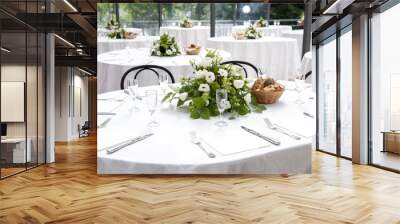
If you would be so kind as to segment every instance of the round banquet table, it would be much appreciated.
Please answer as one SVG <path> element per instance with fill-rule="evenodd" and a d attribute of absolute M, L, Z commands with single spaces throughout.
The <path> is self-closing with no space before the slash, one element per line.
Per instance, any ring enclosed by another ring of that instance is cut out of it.
<path fill-rule="evenodd" d="M 160 34 L 167 33 L 175 38 L 180 47 L 186 47 L 190 45 L 191 44 L 197 44 L 202 46 L 206 46 L 207 40 L 210 36 L 210 27 L 208 26 L 195 26 L 191 28 L 184 28 L 176 26 L 167 26 L 165 27 L 161 27 L 160 30 Z"/>
<path fill-rule="evenodd" d="M 97 36 L 102 38 L 107 37 L 107 34 L 111 32 L 111 30 L 104 28 L 98 28 L 97 31 Z M 136 33 L 140 35 L 142 34 L 142 29 L 140 28 L 123 28 L 127 31 Z"/>
<path fill-rule="evenodd" d="M 256 29 L 264 34 L 263 35 L 263 36 L 278 37 L 282 36 L 282 33 L 285 32 L 293 30 L 291 26 L 281 25 L 278 26 L 272 25 L 269 26 L 265 27 L 257 27 Z M 236 26 L 232 27 L 232 33 L 240 32 L 244 32 L 246 30 L 247 26 L 242 25 L 240 26 Z"/>
<path fill-rule="evenodd" d="M 120 39 L 100 38 L 99 36 L 97 43 L 97 50 L 98 54 L 100 54 L 111 51 L 120 50 L 127 48 L 150 48 L 155 40 L 159 39 L 159 37 L 157 36 L 139 36 L 134 39 Z"/>
<path fill-rule="evenodd" d="M 171 104 L 161 104 L 155 116 L 160 126 L 151 129 L 147 127 L 150 117 L 145 105 L 145 99 L 141 100 L 137 105 L 140 111 L 132 110 L 132 100 L 121 91 L 110 92 L 98 95 L 98 112 L 113 112 L 117 115 L 111 116 L 98 115 L 98 124 L 107 123 L 98 129 L 98 153 L 98 174 L 105 174 L 294 174 L 311 172 L 311 160 L 312 140 L 315 130 L 314 119 L 302 114 L 306 110 L 310 113 L 315 110 L 314 101 L 307 96 L 303 105 L 294 104 L 297 95 L 295 91 L 287 90 L 279 101 L 272 105 L 268 105 L 268 109 L 263 113 L 254 113 L 231 120 L 227 120 L 229 126 L 222 128 L 213 125 L 218 118 L 213 118 L 209 120 L 193 119 L 182 109 L 178 109 Z M 267 128 L 262 120 L 267 116 L 271 121 L 301 134 L 301 140 L 296 140 Z M 106 153 L 105 148 L 134 137 L 141 136 L 148 133 L 153 133 L 154 135 L 111 154 Z M 265 141 L 242 130 L 241 125 L 257 131 L 266 136 L 272 137 L 281 141 L 279 146 L 272 145 Z M 196 131 L 206 149 L 214 153 L 216 157 L 211 159 L 196 145 L 191 142 L 188 134 L 192 131 Z M 241 151 L 236 146 L 238 143 L 241 147 L 254 146 Z M 140 88 L 140 93 L 149 88 L 159 88 L 155 86 Z M 124 102 L 107 100 L 106 99 L 121 98 Z M 262 146 L 255 147 L 258 143 Z"/>
<path fill-rule="evenodd" d="M 208 39 L 208 46 L 212 48 L 218 49 L 230 52 L 232 56 L 232 60 L 240 60 L 249 62 L 260 68 L 263 73 L 276 79 L 287 80 L 296 76 L 298 71 L 297 71 L 300 61 L 300 57 L 296 40 L 291 38 L 271 37 L 265 37 L 254 40 L 236 40 L 232 37 L 227 36 L 225 37 L 216 37 Z"/>
<path fill-rule="evenodd" d="M 302 50 L 303 36 L 303 30 L 293 30 L 289 31 L 286 31 L 282 32 L 282 37 L 293 38 L 297 40 L 298 45 L 300 54 L 301 54 Z"/>
<path fill-rule="evenodd" d="M 192 74 L 193 72 L 190 62 L 192 60 L 198 60 L 206 54 L 205 49 L 202 50 L 199 55 L 187 55 L 183 54 L 178 56 L 170 57 L 164 57 L 150 56 L 150 48 L 137 48 L 133 49 L 126 49 L 108 52 L 98 55 L 97 59 L 98 63 L 98 93 L 102 93 L 120 89 L 120 81 L 125 71 L 136 66 L 148 64 L 162 66 L 168 69 L 173 75 L 176 82 L 180 80 L 178 78 Z M 140 74 L 139 85 L 144 86 L 153 84 L 159 82 L 156 79 L 154 74 L 149 74 L 152 72 L 142 72 Z M 230 58 L 230 53 L 223 51 L 218 51 L 225 60 Z"/>

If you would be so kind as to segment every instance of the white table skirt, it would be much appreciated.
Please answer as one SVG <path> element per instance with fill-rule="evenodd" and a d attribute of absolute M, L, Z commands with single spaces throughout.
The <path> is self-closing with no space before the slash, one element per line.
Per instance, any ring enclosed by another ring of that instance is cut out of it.
<path fill-rule="evenodd" d="M 269 25 L 271 26 L 263 27 L 257 27 L 256 29 L 261 32 L 262 32 L 264 36 L 269 37 L 278 37 L 282 36 L 282 33 L 285 32 L 293 30 L 291 26 L 279 25 L 280 26 Z M 240 32 L 244 32 L 248 26 L 240 25 L 242 26 L 236 26 L 232 27 L 232 33 Z"/>
<path fill-rule="evenodd" d="M 161 27 L 160 30 L 160 34 L 167 33 L 175 38 L 180 47 L 185 48 L 191 44 L 198 44 L 202 46 L 206 46 L 207 40 L 210 36 L 210 27 L 208 26 L 195 26 L 191 28 L 184 28 L 176 26 L 177 27 L 171 26 L 167 27 Z"/>
<path fill-rule="evenodd" d="M 173 57 L 160 57 L 150 56 L 150 49 L 144 48 L 138 48 L 136 49 L 126 49 L 108 52 L 98 55 L 98 69 L 97 67 L 98 75 L 98 93 L 102 93 L 121 89 L 120 88 L 120 81 L 125 71 L 133 67 L 146 64 L 158 65 L 167 68 L 173 75 L 176 82 L 178 82 L 181 77 L 190 75 L 194 72 L 190 64 L 190 60 L 196 60 L 205 55 L 205 49 L 198 55 L 185 55 L 185 54 Z M 140 74 L 139 85 L 144 86 L 154 84 L 159 81 L 155 78 L 154 74 L 148 74 L 152 72 L 142 72 Z M 228 52 L 220 51 L 221 56 L 226 60 L 231 56 Z"/>
<path fill-rule="evenodd" d="M 288 31 L 282 32 L 282 37 L 292 38 L 296 39 L 298 44 L 300 56 L 302 52 L 303 35 L 303 30 L 294 30 L 292 31 Z"/>
<path fill-rule="evenodd" d="M 120 39 L 100 38 L 99 36 L 97 43 L 97 54 L 101 54 L 106 52 L 125 49 L 128 48 L 150 48 L 152 45 L 153 41 L 154 41 L 160 38 L 159 37 L 153 36 L 139 36 L 134 39 Z"/>
<path fill-rule="evenodd" d="M 300 58 L 296 39 L 275 37 L 265 37 L 255 40 L 236 40 L 232 37 L 216 37 L 214 38 L 209 38 L 208 45 L 213 48 L 230 52 L 232 56 L 232 60 L 240 60 L 249 62 L 253 64 L 269 76 L 270 76 L 276 79 L 287 80 L 296 76 L 298 72 L 298 68 L 300 63 Z"/>
<path fill-rule="evenodd" d="M 142 134 L 146 132 L 149 116 L 143 101 L 139 102 L 140 112 L 131 112 L 131 102 L 128 97 L 124 103 L 112 103 L 102 100 L 98 101 L 99 111 L 109 110 L 117 113 L 105 127 L 98 129 L 98 174 L 105 174 L 294 174 L 311 172 L 311 138 L 303 138 L 299 140 L 294 140 L 286 136 L 268 129 L 262 121 L 262 117 L 268 117 L 272 120 L 294 130 L 302 130 L 303 134 L 311 137 L 314 133 L 314 120 L 303 115 L 303 109 L 312 108 L 313 101 L 309 101 L 303 108 L 292 103 L 296 96 L 294 91 L 287 91 L 278 103 L 268 106 L 267 111 L 262 114 L 255 113 L 229 121 L 229 125 L 226 130 L 238 129 L 241 124 L 283 141 L 280 146 L 269 146 L 229 155 L 222 155 L 217 151 L 207 148 L 216 154 L 216 158 L 210 158 L 197 146 L 190 142 L 188 132 L 195 130 L 200 134 L 210 134 L 221 131 L 213 124 L 218 118 L 211 118 L 211 120 L 194 120 L 189 118 L 189 114 L 168 104 L 162 105 L 156 116 L 160 126 L 153 129 L 154 135 L 142 141 L 127 147 L 113 154 L 108 154 L 102 149 L 119 142 Z M 122 90 L 99 95 L 98 98 L 123 97 Z M 232 139 L 247 138 L 257 138 L 244 131 L 238 136 L 232 136 Z M 98 120 L 104 120 L 104 116 L 99 115 Z"/>

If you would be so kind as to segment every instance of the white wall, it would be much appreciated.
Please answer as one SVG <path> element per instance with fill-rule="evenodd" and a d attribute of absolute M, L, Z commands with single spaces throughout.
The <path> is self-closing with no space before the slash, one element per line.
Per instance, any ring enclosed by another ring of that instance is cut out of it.
<path fill-rule="evenodd" d="M 79 138 L 78 125 L 83 125 L 88 119 L 88 78 L 77 69 L 69 67 L 56 67 L 55 100 L 55 141 L 68 141 Z"/>

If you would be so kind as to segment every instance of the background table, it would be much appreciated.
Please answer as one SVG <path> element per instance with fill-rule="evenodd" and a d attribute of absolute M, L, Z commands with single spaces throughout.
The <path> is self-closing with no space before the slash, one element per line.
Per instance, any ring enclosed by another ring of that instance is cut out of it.
<path fill-rule="evenodd" d="M 272 25 L 269 26 L 265 27 L 257 27 L 257 30 L 262 32 L 264 36 L 274 37 L 278 37 L 282 36 L 282 33 L 285 32 L 293 30 L 291 26 L 281 25 L 278 26 Z M 232 27 L 232 33 L 239 32 L 244 32 L 248 26 L 247 26 L 241 25 L 243 26 L 236 26 Z"/>
<path fill-rule="evenodd" d="M 101 38 L 107 37 L 107 34 L 111 32 L 111 30 L 104 28 L 98 28 L 97 31 L 97 36 Z M 137 33 L 138 35 L 142 35 L 143 30 L 140 28 L 124 28 L 126 31 L 133 32 Z"/>
<path fill-rule="evenodd" d="M 134 39 L 113 39 L 102 37 L 101 39 L 99 36 L 97 43 L 97 53 L 100 54 L 111 51 L 120 50 L 127 48 L 150 48 L 155 40 L 159 39 L 159 37 L 155 36 L 139 36 Z"/>
<path fill-rule="evenodd" d="M 282 37 L 293 38 L 297 40 L 298 45 L 299 49 L 299 52 L 301 55 L 302 51 L 303 35 L 303 30 L 292 30 L 290 31 L 286 31 L 282 32 Z"/>
<path fill-rule="evenodd" d="M 282 141 L 280 146 L 270 146 L 253 150 L 224 156 L 215 151 L 216 158 L 208 158 L 199 147 L 190 142 L 189 131 L 196 130 L 199 134 L 218 132 L 218 127 L 213 124 L 219 118 L 213 118 L 209 120 L 194 120 L 189 118 L 189 114 L 168 104 L 164 104 L 156 114 L 160 126 L 153 129 L 154 136 L 112 154 L 106 154 L 103 148 L 119 142 L 142 134 L 146 132 L 148 122 L 150 118 L 143 101 L 139 102 L 140 112 L 130 112 L 131 104 L 129 98 L 119 105 L 102 100 L 98 102 L 99 111 L 109 110 L 117 113 L 105 127 L 98 129 L 98 174 L 105 174 L 282 174 L 311 173 L 311 138 L 302 138 L 302 140 L 295 140 L 274 131 L 267 129 L 262 119 L 268 116 L 271 120 L 294 130 L 302 130 L 303 134 L 309 137 L 314 136 L 314 119 L 303 115 L 303 110 L 308 109 L 314 110 L 314 103 L 311 99 L 301 107 L 293 103 L 296 98 L 295 91 L 286 91 L 278 103 L 268 106 L 268 110 L 262 114 L 255 113 L 228 121 L 229 125 L 225 130 L 237 128 L 242 124 L 273 137 L 278 138 Z M 120 97 L 125 95 L 122 91 L 116 91 L 99 95 L 98 98 Z M 240 135 L 252 138 L 250 134 L 243 131 Z M 231 138 L 241 138 L 241 136 L 234 136 Z M 99 115 L 98 121 L 104 116 Z"/>
<path fill-rule="evenodd" d="M 173 57 L 162 57 L 150 56 L 150 49 L 146 48 L 137 48 L 135 49 L 126 49 L 108 52 L 98 55 L 98 93 L 102 93 L 120 89 L 120 81 L 125 71 L 135 66 L 147 64 L 159 65 L 165 67 L 170 70 L 174 76 L 176 82 L 180 77 L 190 75 L 193 71 L 189 61 L 193 60 L 197 60 L 206 54 L 204 49 L 199 55 L 185 55 L 185 54 Z M 148 75 L 149 73 L 144 72 L 140 74 L 140 85 L 143 86 L 158 82 L 155 78 L 154 74 Z M 221 56 L 226 60 L 230 58 L 230 54 L 224 51 L 220 51 Z"/>
<path fill-rule="evenodd" d="M 269 76 L 270 76 L 276 79 L 287 80 L 296 76 L 298 72 L 297 70 L 300 63 L 300 58 L 296 39 L 275 37 L 265 37 L 255 40 L 236 40 L 232 37 L 215 37 L 213 38 L 209 38 L 208 45 L 213 48 L 230 52 L 232 56 L 232 60 L 241 60 L 249 62 L 253 64 Z"/>
<path fill-rule="evenodd" d="M 186 47 L 191 44 L 198 44 L 202 46 L 206 46 L 207 40 L 210 36 L 210 27 L 208 26 L 195 26 L 191 28 L 184 28 L 176 26 L 169 26 L 165 27 L 161 27 L 160 30 L 160 35 L 164 33 L 167 33 L 175 38 L 178 43 L 180 47 Z"/>

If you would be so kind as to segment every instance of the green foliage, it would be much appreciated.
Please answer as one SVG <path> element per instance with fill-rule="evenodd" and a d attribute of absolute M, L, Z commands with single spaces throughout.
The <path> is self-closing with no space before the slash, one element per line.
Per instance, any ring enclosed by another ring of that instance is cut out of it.
<path fill-rule="evenodd" d="M 115 29 L 111 32 L 107 34 L 108 37 L 112 39 L 125 39 L 125 30 L 122 28 L 117 28 Z"/>
<path fill-rule="evenodd" d="M 252 25 L 248 27 L 247 27 L 245 31 L 244 35 L 246 39 L 258 39 L 262 37 L 262 33 L 259 31 L 257 31 L 256 27 Z"/>
<path fill-rule="evenodd" d="M 186 17 L 180 22 L 180 27 L 187 28 L 191 28 L 193 25 L 192 21 Z"/>
<path fill-rule="evenodd" d="M 261 18 L 260 16 L 259 20 L 256 21 L 255 24 L 256 27 L 266 27 L 267 25 L 267 23 L 262 16 Z"/>

